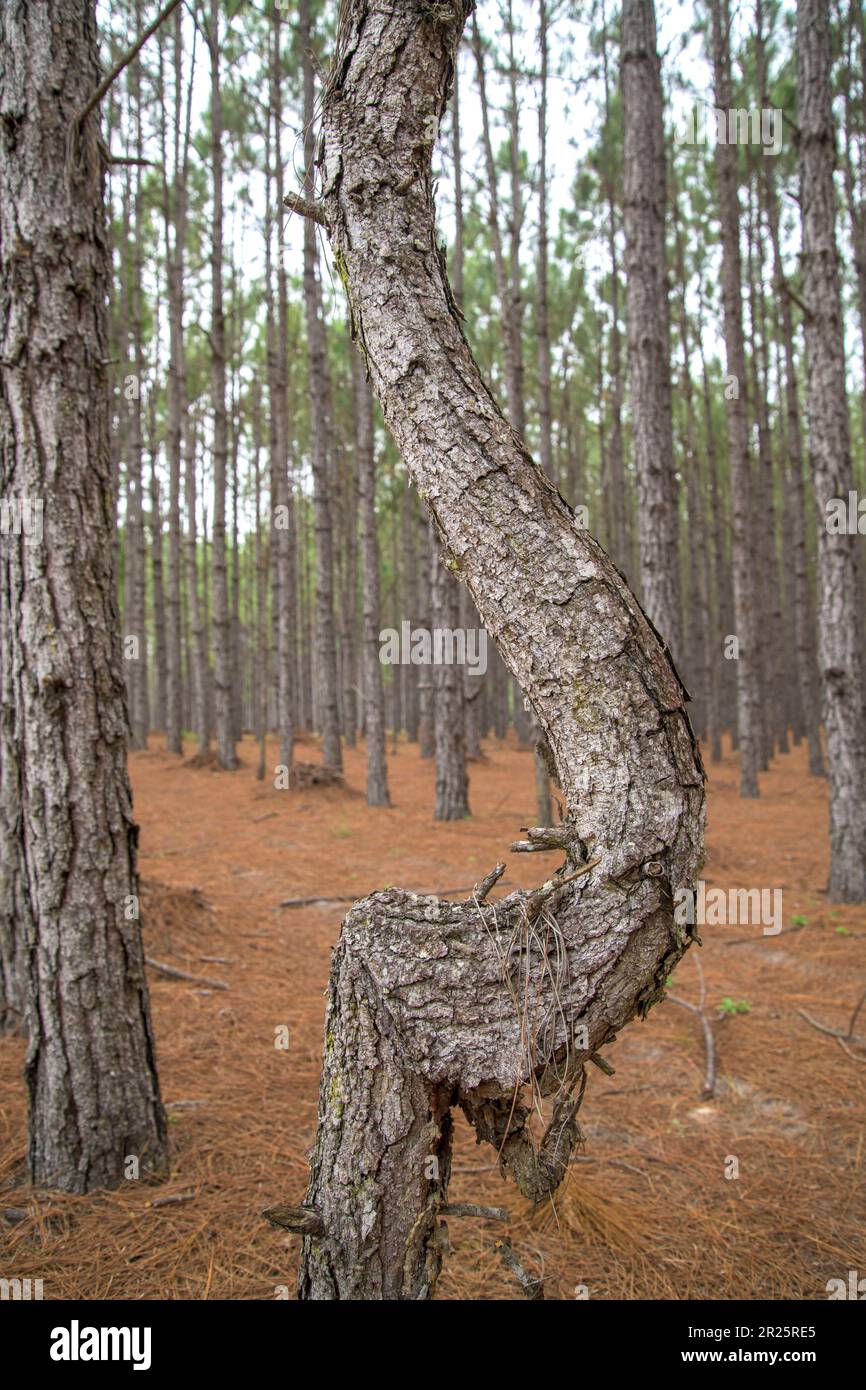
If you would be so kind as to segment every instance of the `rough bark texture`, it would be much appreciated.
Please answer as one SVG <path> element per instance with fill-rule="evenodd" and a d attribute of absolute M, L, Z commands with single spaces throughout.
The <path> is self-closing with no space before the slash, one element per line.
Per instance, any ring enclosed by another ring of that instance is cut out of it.
<path fill-rule="evenodd" d="M 363 677 L 364 720 L 367 748 L 367 801 L 370 806 L 390 806 L 386 757 L 384 696 L 379 652 L 380 608 L 379 555 L 376 527 L 375 491 L 376 477 L 372 396 L 360 356 L 354 353 L 353 370 L 356 440 L 363 582 Z"/>
<path fill-rule="evenodd" d="M 824 761 L 820 733 L 820 715 L 814 654 L 814 608 L 809 580 L 806 535 L 806 503 L 803 470 L 803 448 L 791 302 L 788 293 L 781 253 L 779 205 L 775 187 L 773 159 L 764 159 L 763 164 L 764 188 L 768 222 L 773 249 L 774 285 L 781 321 L 785 366 L 785 414 L 788 468 L 790 484 L 785 491 L 793 522 L 790 532 L 793 624 L 796 654 L 796 667 L 803 721 L 808 744 L 810 773 L 817 776 L 824 775 Z M 762 98 L 762 106 L 769 107 L 769 100 Z"/>
<path fill-rule="evenodd" d="M 564 873 L 533 893 L 517 892 L 495 905 L 446 903 L 391 889 L 357 903 L 344 922 L 331 973 L 319 1122 L 306 1203 L 319 1211 L 324 1234 L 304 1239 L 299 1286 L 303 1298 L 425 1298 L 431 1292 L 442 1253 L 437 1217 L 448 1181 L 449 1106 L 461 1104 L 481 1137 L 494 1143 L 522 1190 L 539 1201 L 560 1181 L 577 1132 L 572 1095 L 588 1055 L 661 996 L 666 975 L 689 941 L 672 917 L 672 892 L 694 881 L 703 851 L 703 773 L 684 707 L 682 688 L 657 636 L 617 571 L 531 458 L 490 397 L 463 336 L 434 234 L 431 131 L 447 103 L 457 44 L 469 6 L 346 2 L 341 13 L 336 54 L 324 96 L 320 195 L 331 241 L 349 293 L 353 324 L 387 423 L 484 622 L 526 695 L 549 743 L 567 805 L 567 820 L 552 837 L 565 857 Z M 538 1148 L 530 1139 L 530 1112 L 515 1092 L 527 1082 L 554 1102 L 553 1120 Z"/>
<path fill-rule="evenodd" d="M 318 255 L 315 224 L 308 219 L 304 226 L 304 260 L 303 283 L 309 367 L 316 552 L 316 615 L 315 636 L 318 673 L 319 720 L 322 736 L 322 756 L 324 764 L 342 770 L 333 590 L 333 539 L 331 470 L 329 454 L 329 400 L 326 388 L 327 350 L 324 323 L 320 313 L 317 274 Z M 304 194 L 310 196 L 314 175 L 315 77 L 311 49 L 310 0 L 300 0 L 298 37 L 302 56 L 304 92 L 305 162 Z"/>
<path fill-rule="evenodd" d="M 799 121 L 804 295 L 810 311 L 805 321 L 809 450 L 818 520 L 818 565 L 820 582 L 819 655 L 829 767 L 831 859 L 828 894 L 835 901 L 866 900 L 866 731 L 856 535 L 831 533 L 826 526 L 826 506 L 831 497 L 846 501 L 853 487 L 847 402 L 838 251 L 835 238 L 834 135 L 831 106 L 829 16 L 824 0 L 799 0 L 797 15 L 797 76 Z"/>
<path fill-rule="evenodd" d="M 757 767 L 760 748 L 760 674 L 755 616 L 753 528 L 754 524 L 746 392 L 747 386 L 742 309 L 742 271 L 740 245 L 740 210 L 737 177 L 737 157 L 735 145 L 719 143 L 714 154 L 722 240 L 722 291 L 727 370 L 730 381 L 726 403 L 731 482 L 732 556 L 735 626 L 740 649 L 737 661 L 737 721 L 740 755 L 740 790 L 743 797 L 758 797 Z M 730 17 L 728 0 L 712 0 L 712 49 L 716 108 L 727 111 L 733 107 L 730 49 Z"/>
<path fill-rule="evenodd" d="M 109 267 L 104 221 L 101 155 L 96 114 L 73 130 L 74 117 L 99 82 L 96 25 L 89 0 L 4 6 L 0 18 L 0 334 L 0 483 L 3 499 L 42 499 L 42 541 L 4 534 L 0 553 L 0 979 L 13 978 L 13 1004 L 24 1011 L 30 1041 L 25 1068 L 30 1108 L 29 1167 L 34 1183 L 79 1192 L 120 1182 L 127 1154 L 139 1156 L 142 1172 L 160 1170 L 166 1158 L 165 1125 L 156 1076 L 139 923 L 130 913 L 137 890 L 134 825 L 126 764 L 126 718 L 116 594 L 113 479 L 109 447 L 106 301 Z"/>
<path fill-rule="evenodd" d="M 232 717 L 232 674 L 226 542 L 226 484 L 228 453 L 228 429 L 226 403 L 226 338 L 223 299 L 223 139 L 221 93 L 219 24 L 220 0 L 211 0 L 209 38 L 211 65 L 211 156 L 213 187 L 211 274 L 212 307 L 210 336 L 213 421 L 213 475 L 214 479 L 213 550 L 213 589 L 214 707 L 217 754 L 222 769 L 233 770 L 238 767 Z"/>
<path fill-rule="evenodd" d="M 464 675 L 460 665 L 445 663 L 432 666 L 434 694 L 433 714 L 436 769 L 434 819 L 447 821 L 462 819 L 469 815 L 468 780 L 466 764 Z M 440 560 L 439 547 L 435 545 L 431 559 L 431 590 L 434 633 L 454 633 L 460 625 L 460 594 L 458 586 Z"/>
<path fill-rule="evenodd" d="M 169 468 L 166 683 L 166 747 L 173 753 L 182 754 L 182 717 L 183 687 L 181 667 L 181 591 L 182 547 L 180 514 L 183 423 L 187 407 L 187 381 L 183 323 L 184 252 L 187 208 L 186 183 L 189 142 L 189 119 L 186 138 L 182 140 L 183 82 L 184 55 L 181 12 L 179 8 L 175 17 L 174 42 L 174 80 L 173 179 L 169 190 L 164 117 L 163 113 L 163 211 L 165 234 L 170 350 L 167 385 L 168 411 L 166 442 Z M 201 697 L 193 693 L 193 708 L 199 714 L 193 726 L 199 735 L 199 747 L 208 743 Z"/>
<path fill-rule="evenodd" d="M 273 115 L 274 168 L 276 200 L 276 218 L 272 219 L 270 200 L 270 169 L 268 173 L 267 208 L 266 281 L 269 391 L 274 428 L 274 455 L 271 460 L 275 504 L 280 513 L 280 527 L 271 519 L 271 542 L 274 548 L 274 570 L 277 611 L 277 703 L 276 718 L 281 765 L 291 769 L 294 757 L 294 741 L 296 642 L 296 590 L 294 556 L 296 517 L 289 477 L 288 359 L 288 321 L 287 280 L 282 228 L 283 202 L 281 17 L 276 5 L 273 14 L 271 79 L 271 104 Z M 274 312 L 270 257 L 272 221 L 276 231 L 276 320 Z"/>
<path fill-rule="evenodd" d="M 653 0 L 624 0 L 622 11 L 621 75 L 624 121 L 624 222 L 630 382 L 638 508 L 641 598 L 649 616 L 669 644 L 676 660 L 682 660 L 676 469 L 674 461 L 670 369 L 670 327 L 665 246 L 666 182 L 661 81 Z"/>

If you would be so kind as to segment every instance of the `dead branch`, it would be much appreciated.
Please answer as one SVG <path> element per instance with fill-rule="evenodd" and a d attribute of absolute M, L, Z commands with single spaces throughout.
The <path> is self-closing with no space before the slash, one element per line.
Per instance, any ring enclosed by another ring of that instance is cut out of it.
<path fill-rule="evenodd" d="M 212 979 L 190 973 L 157 961 L 149 956 L 145 956 L 146 963 L 159 972 L 170 978 L 202 985 L 213 989 L 228 990 L 231 986 L 226 982 Z"/>
<path fill-rule="evenodd" d="M 283 200 L 284 206 L 317 223 L 327 229 L 327 224 L 323 209 L 319 203 L 304 198 L 294 193 L 287 193 Z"/>
<path fill-rule="evenodd" d="M 852 1043 L 866 1047 L 866 1037 L 822 1024 L 801 1008 L 797 1013 L 815 1029 L 825 1035 L 847 1043 Z"/>
<path fill-rule="evenodd" d="M 490 1207 L 469 1203 L 450 1203 L 442 1206 L 439 1214 L 444 1217 L 472 1217 L 507 1222 L 509 1218 L 509 1212 L 503 1207 Z"/>
<path fill-rule="evenodd" d="M 715 1094 L 716 1080 L 716 1049 L 715 1040 L 710 1021 L 702 1005 L 695 1005 L 677 996 L 666 994 L 666 1000 L 684 1008 L 696 1015 L 700 1020 L 703 1032 L 706 1057 L 706 1067 L 704 1083 L 700 1099 L 707 1100 L 713 1098 Z"/>
<path fill-rule="evenodd" d="M 325 1231 L 321 1213 L 315 1207 L 279 1205 L 262 1211 L 262 1216 L 273 1226 L 288 1230 L 296 1234 L 313 1237 L 321 1237 Z"/>
<path fill-rule="evenodd" d="M 73 118 L 74 124 L 79 126 L 90 113 L 100 102 L 116 79 L 134 59 L 146 42 L 176 8 L 181 0 L 169 0 L 163 9 L 116 65 L 102 81 L 87 102 Z"/>
<path fill-rule="evenodd" d="M 526 1298 L 532 1301 L 544 1301 L 544 1288 L 543 1279 L 529 1275 L 525 1270 L 514 1252 L 509 1238 L 505 1237 L 495 1242 L 494 1248 L 507 1266 L 515 1276 Z"/>
<path fill-rule="evenodd" d="M 494 867 L 473 889 L 472 896 L 476 902 L 483 903 L 491 890 L 501 878 L 506 866 L 504 862 L 499 862 Z"/>

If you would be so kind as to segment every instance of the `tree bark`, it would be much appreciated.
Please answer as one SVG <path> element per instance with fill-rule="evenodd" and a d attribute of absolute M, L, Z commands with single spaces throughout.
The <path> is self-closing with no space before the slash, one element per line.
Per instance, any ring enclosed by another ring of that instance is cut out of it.
<path fill-rule="evenodd" d="M 805 321 L 809 450 L 818 523 L 818 566 L 820 582 L 819 657 L 829 769 L 831 858 L 828 895 L 832 901 L 862 901 L 866 896 L 866 710 L 861 645 L 857 535 L 831 533 L 827 523 L 827 503 L 835 497 L 846 502 L 853 485 L 847 400 L 838 251 L 835 236 L 835 136 L 831 106 L 829 15 L 825 0 L 797 0 L 797 76 L 801 193 L 803 287 L 809 311 Z"/>
<path fill-rule="evenodd" d="M 735 623 L 739 649 L 736 665 L 738 729 L 740 756 L 740 795 L 746 798 L 759 796 L 757 776 L 760 738 L 760 680 L 755 613 L 752 492 L 746 392 L 747 387 L 742 309 L 742 275 L 740 245 L 740 211 L 737 178 L 736 146 L 720 142 L 715 151 L 716 182 L 722 237 L 722 289 L 728 381 L 726 406 L 731 480 L 732 554 Z M 728 112 L 733 106 L 730 52 L 730 17 L 728 0 L 711 0 L 712 48 L 716 108 Z"/>
<path fill-rule="evenodd" d="M 187 205 L 186 184 L 190 131 L 191 97 L 196 52 L 191 55 L 185 134 L 182 138 L 183 52 L 182 14 L 179 8 L 175 14 L 174 47 L 174 78 L 173 178 L 169 192 L 164 106 L 162 112 L 163 210 L 168 300 L 170 348 L 167 394 L 168 416 L 166 438 L 169 472 L 168 513 L 166 683 L 166 746 L 171 753 L 182 754 L 182 720 L 183 686 L 181 666 L 181 593 L 182 551 L 180 513 L 183 426 L 187 407 L 187 382 L 185 349 L 183 333 L 183 295 Z M 206 740 L 207 731 L 197 727 L 196 732 Z"/>
<path fill-rule="evenodd" d="M 567 806 L 567 820 L 553 832 L 566 858 L 565 872 L 534 892 L 518 891 L 496 905 L 444 903 L 391 889 L 362 901 L 347 915 L 332 966 L 318 1132 L 307 1198 L 320 1234 L 303 1239 L 299 1290 L 302 1299 L 426 1298 L 434 1286 L 443 1247 L 437 1219 L 448 1184 L 451 1105 L 460 1104 L 528 1196 L 542 1201 L 558 1184 L 577 1136 L 575 1091 L 590 1053 L 661 996 L 667 974 L 689 941 L 672 917 L 672 893 L 693 883 L 702 855 L 703 775 L 676 674 L 656 634 L 617 571 L 528 454 L 488 392 L 461 331 L 434 231 L 431 127 L 443 114 L 468 3 L 432 9 L 420 0 L 380 9 L 347 0 L 341 12 L 336 55 L 324 93 L 321 168 L 321 208 L 349 296 L 353 325 L 389 427 L 456 567 L 548 739 Z M 529 1109 L 515 1093 L 525 1083 L 554 1103 L 553 1119 L 537 1149 L 530 1138 Z"/>
<path fill-rule="evenodd" d="M 624 0 L 622 9 L 621 76 L 624 124 L 624 188 L 623 211 L 633 443 L 637 483 L 641 597 L 648 615 L 669 644 L 676 660 L 682 660 L 681 613 L 678 540 L 678 493 L 674 458 L 670 371 L 670 322 L 665 245 L 666 184 L 662 95 L 653 0 Z"/>
<path fill-rule="evenodd" d="M 316 225 L 308 219 L 304 226 L 304 263 L 303 280 L 309 365 L 316 550 L 316 612 L 315 635 L 318 673 L 323 762 L 338 770 L 342 769 L 333 591 L 333 547 L 331 474 L 328 437 L 329 403 L 325 385 L 327 358 L 324 324 L 320 315 L 318 302 Z M 302 56 L 304 101 L 304 193 L 309 198 L 314 178 L 315 122 L 315 78 L 311 48 L 310 0 L 299 0 L 299 42 Z"/>
<path fill-rule="evenodd" d="M 232 716 L 231 642 L 226 549 L 226 491 L 228 452 L 228 432 L 226 402 L 226 338 L 223 299 L 223 136 L 221 89 L 220 20 L 221 0 L 211 0 L 208 38 L 211 58 L 211 161 L 213 189 L 211 272 L 212 308 L 210 336 L 213 439 L 214 512 L 212 529 L 213 563 L 214 716 L 218 761 L 224 770 L 235 770 L 238 766 Z"/>
<path fill-rule="evenodd" d="M 166 1162 L 166 1129 L 157 1079 L 137 907 L 136 840 L 126 762 L 127 727 L 116 593 L 113 468 L 110 455 L 106 301 L 110 270 L 104 216 L 102 150 L 96 113 L 77 126 L 74 119 L 100 80 L 95 15 L 88 0 L 58 0 L 55 5 L 4 6 L 0 20 L 0 48 L 12 58 L 1 65 L 0 214 L 0 469 L 4 502 L 29 498 L 42 502 L 42 537 L 3 534 L 0 548 L 0 1015 L 11 980 L 11 1004 L 24 1010 L 29 1040 L 25 1071 L 29 1102 L 29 1171 L 33 1184 L 82 1193 L 122 1182 L 126 1157 L 137 1155 L 143 1172 L 161 1172 Z"/>
<path fill-rule="evenodd" d="M 378 542 L 376 528 L 375 486 L 376 470 L 372 396 L 360 355 L 353 351 L 353 375 L 363 582 L 363 678 L 364 720 L 367 748 L 367 802 L 373 806 L 390 806 L 386 758 L 384 698 L 379 650 L 380 599 Z"/>
<path fill-rule="evenodd" d="M 790 533 L 789 564 L 792 572 L 793 621 L 796 651 L 795 662 L 803 717 L 808 745 L 810 774 L 824 776 L 824 758 L 820 734 L 820 699 L 817 688 L 813 599 L 810 585 L 806 533 L 806 496 L 803 465 L 804 461 L 792 308 L 781 254 L 780 213 L 772 158 L 762 162 L 764 197 L 773 252 L 774 286 L 781 323 L 785 365 L 785 413 L 789 483 L 785 490 L 793 522 Z M 760 3 L 756 7 L 757 47 L 762 107 L 770 107 L 766 91 L 766 70 L 761 7 Z"/>
<path fill-rule="evenodd" d="M 276 214 L 274 218 L 270 201 L 270 167 L 267 172 L 265 273 L 266 277 L 268 373 L 272 428 L 271 472 L 273 500 L 270 537 L 274 555 L 273 568 L 275 583 L 277 681 L 276 686 L 276 718 L 281 766 L 293 768 L 296 707 L 297 632 L 295 619 L 297 598 L 295 568 L 296 514 L 289 476 L 288 362 L 287 357 L 288 319 L 288 295 L 282 227 L 283 209 L 281 14 L 278 6 L 273 6 L 271 98 L 276 199 Z M 271 277 L 271 227 L 276 227 L 276 268 L 277 298 L 275 318 Z M 270 140 L 266 150 L 270 156 Z"/>

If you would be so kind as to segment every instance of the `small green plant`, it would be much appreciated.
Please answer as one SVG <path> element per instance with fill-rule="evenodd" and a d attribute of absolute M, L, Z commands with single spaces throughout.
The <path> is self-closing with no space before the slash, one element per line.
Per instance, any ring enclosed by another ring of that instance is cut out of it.
<path fill-rule="evenodd" d="M 802 915 L 795 915 L 791 918 L 794 925 L 803 926 L 808 925 L 808 919 Z"/>
<path fill-rule="evenodd" d="M 734 1001 L 730 996 L 726 996 L 721 1002 L 720 1007 L 723 1014 L 727 1015 L 748 1014 L 751 1009 L 751 1005 L 748 1000 L 742 999 L 738 1001 Z"/>
<path fill-rule="evenodd" d="M 847 926 L 840 924 L 835 927 L 835 934 L 845 937 L 850 936 L 851 932 Z"/>

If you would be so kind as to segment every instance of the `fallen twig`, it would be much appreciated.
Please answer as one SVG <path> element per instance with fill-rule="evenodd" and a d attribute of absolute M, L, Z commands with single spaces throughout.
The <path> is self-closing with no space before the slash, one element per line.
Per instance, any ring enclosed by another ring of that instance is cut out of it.
<path fill-rule="evenodd" d="M 201 985 L 215 989 L 228 990 L 231 986 L 226 982 L 212 979 L 190 973 L 157 961 L 149 956 L 145 956 L 145 960 L 148 965 L 170 978 Z"/>
<path fill-rule="evenodd" d="M 706 1056 L 706 1068 L 703 1088 L 701 1094 L 701 1099 L 706 1100 L 713 1098 L 715 1094 L 716 1080 L 716 1046 L 711 1024 L 702 1005 L 696 1005 L 674 995 L 667 994 L 665 999 L 686 1009 L 696 1015 L 700 1020 L 703 1032 Z"/>
<path fill-rule="evenodd" d="M 512 1248 L 509 1237 L 505 1237 L 495 1242 L 494 1248 L 517 1279 L 527 1299 L 534 1301 L 544 1300 L 544 1288 L 543 1279 L 532 1276 L 526 1272 Z"/>
<path fill-rule="evenodd" d="M 771 934 L 752 935 L 721 942 L 725 947 L 729 947 L 741 944 L 751 944 L 768 939 L 775 940 L 782 936 L 795 933 L 812 926 L 817 926 L 817 923 L 804 922 Z"/>
<path fill-rule="evenodd" d="M 800 1009 L 797 1013 L 815 1029 L 825 1035 L 847 1043 L 854 1043 L 860 1046 L 866 1046 L 866 1037 L 848 1032 L 825 1025 L 815 1019 L 804 1010 Z"/>
<path fill-rule="evenodd" d="M 179 1204 L 194 1200 L 197 1193 L 193 1191 L 184 1193 L 165 1195 L 156 1198 L 150 1203 L 151 1209 L 174 1204 Z"/>

